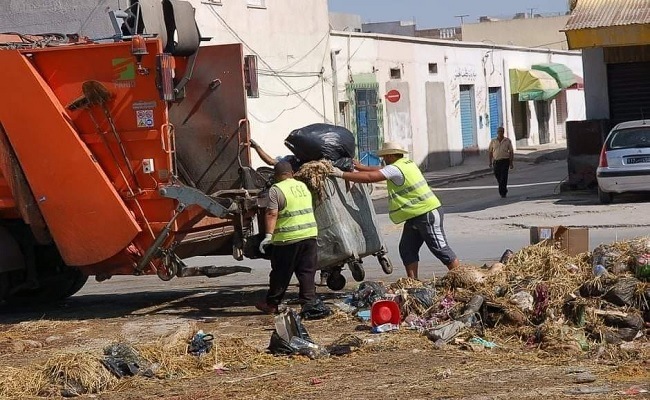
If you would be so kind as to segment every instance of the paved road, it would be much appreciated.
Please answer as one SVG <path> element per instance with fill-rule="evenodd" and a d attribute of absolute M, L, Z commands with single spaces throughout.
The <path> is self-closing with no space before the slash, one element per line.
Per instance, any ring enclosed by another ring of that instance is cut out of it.
<path fill-rule="evenodd" d="M 509 194 L 505 200 L 499 197 L 493 176 L 487 176 L 434 188 L 446 208 L 445 227 L 450 243 L 463 262 L 482 265 L 497 260 L 506 248 L 517 250 L 529 244 L 529 227 L 539 225 L 590 226 L 590 244 L 592 249 L 600 243 L 646 235 L 650 226 L 650 215 L 647 211 L 648 197 L 629 196 L 612 205 L 606 206 L 598 205 L 595 193 L 559 194 L 559 183 L 566 177 L 566 161 L 553 161 L 540 164 L 517 163 L 511 174 Z M 156 277 L 117 277 L 102 283 L 90 282 L 79 294 L 140 290 L 167 290 L 200 285 L 217 286 L 224 285 L 233 286 L 245 284 L 264 285 L 268 281 L 269 263 L 263 260 L 246 260 L 240 263 L 229 257 L 198 257 L 188 260 L 189 264 L 243 265 L 252 267 L 254 272 L 212 279 L 202 277 L 175 279 L 169 282 L 162 282 Z M 378 223 L 395 268 L 394 274 L 388 278 L 381 270 L 377 262 L 371 257 L 365 259 L 366 279 L 396 279 L 404 275 L 397 251 L 401 228 L 390 223 L 386 213 L 386 199 L 375 201 L 378 214 Z M 443 274 L 446 270 L 424 247 L 421 252 L 421 277 Z M 352 283 L 349 273 L 345 272 L 348 282 Z"/>

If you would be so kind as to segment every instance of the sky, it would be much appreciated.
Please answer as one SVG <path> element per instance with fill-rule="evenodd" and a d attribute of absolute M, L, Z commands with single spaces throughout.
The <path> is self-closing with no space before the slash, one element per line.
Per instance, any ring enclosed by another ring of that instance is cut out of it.
<path fill-rule="evenodd" d="M 460 18 L 454 17 L 460 15 L 469 15 L 463 18 L 465 23 L 478 22 L 479 16 L 504 16 L 522 12 L 530 13 L 532 7 L 535 14 L 566 12 L 568 8 L 568 0 L 563 0 L 328 0 L 330 12 L 339 12 L 357 14 L 361 15 L 363 22 L 408 21 L 416 20 L 418 29 L 459 26 Z"/>

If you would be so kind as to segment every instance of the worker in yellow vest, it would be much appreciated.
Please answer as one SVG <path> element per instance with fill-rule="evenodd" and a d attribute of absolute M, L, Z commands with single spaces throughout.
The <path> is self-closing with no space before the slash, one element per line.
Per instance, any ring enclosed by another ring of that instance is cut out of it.
<path fill-rule="evenodd" d="M 418 167 L 414 162 L 404 157 L 408 152 L 397 143 L 387 141 L 377 153 L 386 163 L 385 167 L 371 167 L 355 162 L 355 172 L 344 172 L 335 167 L 330 175 L 342 178 L 348 181 L 363 183 L 373 183 L 383 181 L 387 181 L 389 208 L 389 217 L 394 224 L 405 222 L 399 246 L 400 255 L 408 277 L 418 279 L 419 250 L 425 242 L 431 252 L 450 270 L 459 266 L 459 260 L 448 244 L 443 228 L 443 215 L 440 201 L 432 191 Z"/>
<path fill-rule="evenodd" d="M 293 178 L 293 170 L 291 164 L 285 161 L 279 161 L 274 166 L 275 183 L 269 191 L 269 203 L 265 216 L 265 223 L 266 235 L 259 248 L 261 252 L 271 251 L 271 268 L 269 289 L 265 301 L 257 304 L 256 308 L 265 313 L 273 314 L 278 312 L 278 307 L 282 300 L 289 285 L 294 272 L 299 282 L 299 301 L 304 304 L 317 300 L 314 279 L 317 268 L 317 224 L 313 213 L 311 193 L 305 184 Z"/>

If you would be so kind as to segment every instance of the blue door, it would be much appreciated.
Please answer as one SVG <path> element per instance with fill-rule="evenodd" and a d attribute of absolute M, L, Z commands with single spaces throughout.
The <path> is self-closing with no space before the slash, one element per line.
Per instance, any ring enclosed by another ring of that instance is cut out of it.
<path fill-rule="evenodd" d="M 473 85 L 460 85 L 460 108 L 461 124 L 462 142 L 463 148 L 468 148 L 477 146 L 476 131 L 476 120 Z"/>
<path fill-rule="evenodd" d="M 501 100 L 501 87 L 490 87 L 489 90 L 489 119 L 491 139 L 497 138 L 497 129 L 503 125 L 502 103 Z"/>
<path fill-rule="evenodd" d="M 356 105 L 357 133 L 357 148 L 359 161 L 366 165 L 380 165 L 380 160 L 376 153 L 379 147 L 379 130 L 377 110 L 377 89 L 355 89 Z"/>

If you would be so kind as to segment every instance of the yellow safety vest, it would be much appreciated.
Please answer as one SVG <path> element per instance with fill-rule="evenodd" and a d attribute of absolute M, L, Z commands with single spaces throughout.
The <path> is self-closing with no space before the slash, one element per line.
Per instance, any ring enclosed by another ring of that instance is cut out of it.
<path fill-rule="evenodd" d="M 392 222 L 397 224 L 407 220 L 424 214 L 441 206 L 441 202 L 431 190 L 420 170 L 414 162 L 407 159 L 403 158 L 391 164 L 400 170 L 404 177 L 404 182 L 401 186 L 396 185 L 389 179 L 387 183 L 389 202 L 389 216 Z"/>
<path fill-rule="evenodd" d="M 274 184 L 282 193 L 287 201 L 284 209 L 279 211 L 274 232 L 272 238 L 272 243 L 280 243 L 311 238 L 315 238 L 318 234 L 317 225 L 313 212 L 312 203 L 312 197 L 310 191 L 304 183 L 291 178 Z"/>

